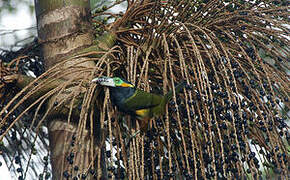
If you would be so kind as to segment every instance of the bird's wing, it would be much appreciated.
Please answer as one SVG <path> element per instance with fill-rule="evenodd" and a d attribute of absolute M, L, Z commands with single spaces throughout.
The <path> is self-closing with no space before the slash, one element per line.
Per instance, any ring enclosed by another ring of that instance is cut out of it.
<path fill-rule="evenodd" d="M 131 110 L 136 110 L 152 108 L 158 106 L 161 102 L 163 97 L 152 93 L 147 92 L 137 89 L 133 95 L 126 100 L 125 100 L 124 104 L 126 107 L 127 108 Z"/>

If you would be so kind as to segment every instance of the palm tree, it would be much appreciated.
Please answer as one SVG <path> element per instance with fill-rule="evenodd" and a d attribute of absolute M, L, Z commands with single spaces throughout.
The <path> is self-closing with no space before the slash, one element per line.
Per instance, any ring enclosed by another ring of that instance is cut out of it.
<path fill-rule="evenodd" d="M 2 134 L 0 138 L 9 140 L 11 133 L 16 139 L 23 136 L 25 127 L 21 126 L 21 121 L 27 113 L 31 116 L 28 129 L 41 137 L 41 128 L 45 123 L 48 127 L 49 141 L 49 152 L 54 179 L 73 178 L 79 176 L 84 178 L 149 179 L 212 179 L 243 178 L 256 179 L 261 177 L 268 178 L 274 173 L 283 178 L 288 177 L 288 163 L 289 135 L 287 122 L 289 105 L 289 77 L 287 73 L 289 66 L 289 35 L 287 1 L 243 1 L 239 0 L 225 1 L 193 1 L 183 0 L 173 1 L 127 0 L 127 9 L 125 14 L 114 14 L 109 12 L 110 6 L 104 6 L 95 10 L 93 17 L 108 15 L 105 19 L 91 19 L 88 2 L 79 0 L 64 4 L 60 1 L 36 1 L 39 39 L 43 52 L 45 72 L 35 79 L 24 75 L 16 74 L 21 58 L 16 58 L 10 63 L 1 68 L 2 77 L 1 92 L 6 92 L 2 98 L 13 96 L 3 107 L 0 113 Z M 110 102 L 109 91 L 89 82 L 95 77 L 104 76 L 120 76 L 135 84 L 138 88 L 159 94 L 164 94 L 183 78 L 188 83 L 182 93 L 174 95 L 163 116 L 151 120 L 148 131 L 131 138 L 140 127 L 134 127 L 132 117 L 119 113 Z M 20 88 L 16 95 L 7 90 L 10 86 Z M 113 23 L 108 23 L 107 18 L 114 18 Z M 20 134 L 13 131 L 20 128 Z M 34 140 L 31 149 L 35 150 Z M 114 4 L 123 2 L 118 0 Z M 29 157 L 27 164 L 31 162 Z"/>

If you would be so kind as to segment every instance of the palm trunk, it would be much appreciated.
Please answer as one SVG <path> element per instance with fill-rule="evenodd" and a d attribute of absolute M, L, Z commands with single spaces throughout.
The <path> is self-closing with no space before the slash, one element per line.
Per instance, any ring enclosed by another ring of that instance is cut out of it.
<path fill-rule="evenodd" d="M 93 41 L 93 35 L 90 20 L 90 15 L 89 0 L 39 0 L 35 2 L 39 42 L 43 43 L 43 52 L 45 63 L 45 68 L 48 69 L 62 60 L 67 57 L 80 50 L 91 45 Z M 73 155 L 73 163 L 67 160 L 67 158 L 71 152 L 72 148 L 71 145 L 73 134 L 76 134 L 77 125 L 71 123 L 67 123 L 66 117 L 62 118 L 52 118 L 48 119 L 49 137 L 50 143 L 51 159 L 53 179 L 64 179 L 64 176 L 74 177 L 78 174 L 81 174 L 87 170 L 91 160 L 91 154 L 89 153 L 90 141 L 89 133 L 86 132 L 81 135 L 82 142 L 77 142 L 82 145 L 76 154 Z M 87 63 L 81 65 L 89 67 L 95 65 L 91 62 L 87 62 Z M 79 171 L 71 171 L 72 166 L 78 166 Z"/>

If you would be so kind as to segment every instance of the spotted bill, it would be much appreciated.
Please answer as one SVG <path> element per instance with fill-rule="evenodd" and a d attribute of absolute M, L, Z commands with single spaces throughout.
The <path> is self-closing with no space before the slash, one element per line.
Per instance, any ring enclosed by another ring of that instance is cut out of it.
<path fill-rule="evenodd" d="M 100 83 L 109 82 L 109 79 L 106 77 L 97 77 L 99 78 L 95 78 L 91 81 L 93 82 Z"/>

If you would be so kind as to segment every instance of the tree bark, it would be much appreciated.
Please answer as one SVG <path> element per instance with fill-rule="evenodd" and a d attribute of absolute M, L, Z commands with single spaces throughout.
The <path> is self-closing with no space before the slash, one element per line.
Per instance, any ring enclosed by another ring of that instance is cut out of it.
<path fill-rule="evenodd" d="M 91 19 L 89 1 L 87 0 L 35 0 L 35 5 L 37 20 L 37 24 L 39 41 L 43 44 L 43 50 L 44 62 L 46 70 L 50 68 L 64 59 L 64 57 L 68 57 L 78 51 L 91 45 L 93 41 L 93 34 L 90 19 Z M 91 156 L 89 152 L 90 142 L 89 134 L 87 131 L 81 135 L 82 142 L 76 142 L 81 145 L 81 147 L 72 159 L 75 160 L 73 164 L 78 166 L 78 172 L 68 170 L 72 168 L 72 164 L 67 159 L 72 150 L 71 145 L 73 135 L 76 133 L 77 125 L 71 123 L 67 123 L 67 117 L 50 117 L 48 120 L 49 135 L 51 155 L 51 159 L 53 179 L 64 179 L 65 176 L 73 177 L 86 171 L 87 172 Z M 95 63 L 91 62 L 82 63 L 82 66 L 93 67 Z M 67 170 L 67 173 L 63 173 Z"/>
<path fill-rule="evenodd" d="M 89 0 L 40 0 L 36 0 L 35 4 L 37 20 L 37 24 L 39 41 L 43 43 L 43 53 L 45 60 L 45 68 L 47 69 L 60 62 L 63 57 L 71 55 L 78 50 L 91 45 L 93 41 L 93 33 L 91 23 L 90 21 L 91 17 L 89 4 Z M 92 63 L 89 65 L 93 65 Z"/>

